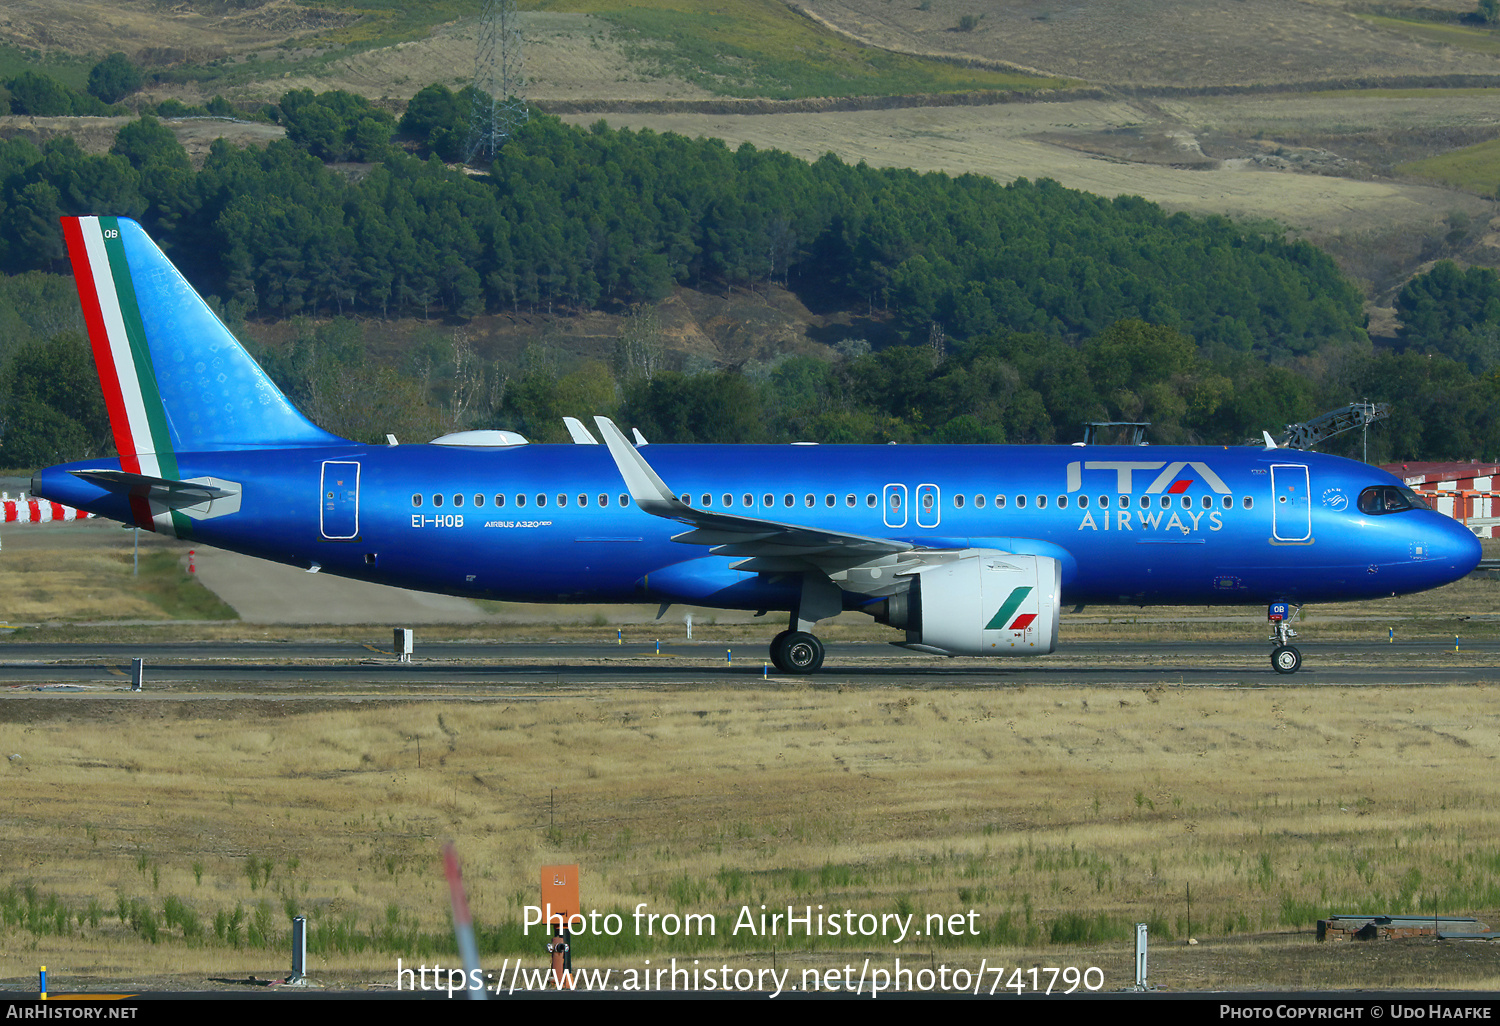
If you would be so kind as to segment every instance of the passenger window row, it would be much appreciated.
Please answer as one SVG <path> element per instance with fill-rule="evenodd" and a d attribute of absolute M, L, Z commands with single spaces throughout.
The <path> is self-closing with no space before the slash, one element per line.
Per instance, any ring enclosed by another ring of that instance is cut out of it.
<path fill-rule="evenodd" d="M 1170 509 L 1177 503 L 1186 511 L 1195 507 L 1195 497 L 1187 495 L 1175 496 L 1166 493 L 1158 498 L 1160 509 Z M 1055 502 L 1058 509 L 1068 508 L 1071 502 L 1079 509 L 1087 509 L 1095 500 L 1087 495 L 1070 496 L 1065 494 L 1056 496 Z M 1205 494 L 1197 498 L 1196 505 L 1204 511 L 1215 508 L 1215 496 Z M 1050 500 L 1047 495 L 1040 494 L 1031 499 L 1037 509 L 1046 509 Z M 1120 495 L 1115 503 L 1116 508 L 1123 509 L 1132 508 L 1132 496 Z M 1098 508 L 1106 509 L 1111 507 L 1111 495 L 1098 495 L 1096 502 Z M 1226 510 L 1234 508 L 1233 496 L 1224 495 L 1219 497 L 1219 505 Z M 1014 496 L 1015 507 L 1019 509 L 1027 508 L 1029 496 L 1022 494 Z M 1153 497 L 1149 495 L 1139 496 L 1139 507 L 1143 509 L 1153 508 Z M 1007 507 L 1008 497 L 1002 494 L 993 497 L 994 509 Z M 965 507 L 966 497 L 962 494 L 953 496 L 953 506 L 959 510 Z M 973 500 L 976 508 L 985 508 L 988 497 L 978 494 Z M 1244 496 L 1241 503 L 1244 509 L 1254 509 L 1253 497 Z"/>
<path fill-rule="evenodd" d="M 1160 509 L 1171 509 L 1176 498 L 1184 511 L 1194 508 L 1194 496 L 1164 494 L 1159 496 Z M 1073 501 L 1079 509 L 1087 509 L 1092 501 L 1089 495 L 1057 495 L 1056 507 L 1063 510 Z M 749 509 L 756 507 L 755 495 L 743 492 L 738 506 Z M 783 493 L 780 504 L 787 509 L 799 505 L 794 493 Z M 714 495 L 702 492 L 698 504 L 701 509 L 714 507 Z M 1009 499 L 1004 493 L 993 496 L 993 508 L 1006 509 Z M 1213 495 L 1199 496 L 1198 504 L 1204 511 L 1215 506 Z M 761 495 L 761 507 L 775 507 L 777 498 L 772 492 Z M 1041 493 L 1033 498 L 1035 509 L 1046 509 L 1050 497 Z M 900 509 L 902 502 L 901 493 L 893 491 L 888 496 L 892 510 Z M 720 504 L 725 509 L 735 508 L 735 496 L 723 492 Z M 834 508 L 839 504 L 835 493 L 826 493 L 823 498 L 823 507 Z M 954 509 L 963 509 L 969 500 L 963 493 L 952 496 Z M 556 493 L 554 500 L 558 507 L 568 507 L 571 497 L 566 493 Z M 435 508 L 444 507 L 445 497 L 441 492 L 430 495 L 430 503 Z M 578 493 L 575 500 L 578 507 L 587 507 L 592 503 L 590 494 Z M 923 508 L 931 511 L 935 502 L 933 494 L 928 492 L 921 495 Z M 805 493 L 801 504 L 807 508 L 817 507 L 817 499 L 813 493 Z M 1131 508 L 1132 496 L 1119 495 L 1115 506 L 1121 509 Z M 466 498 L 461 492 L 451 495 L 451 505 L 456 508 L 464 507 Z M 493 497 L 493 505 L 501 509 L 507 505 L 507 495 L 497 492 Z M 856 508 L 859 502 L 853 492 L 843 496 L 844 507 Z M 980 510 L 986 508 L 988 496 L 975 494 L 972 505 Z M 533 502 L 538 507 L 546 507 L 550 500 L 546 493 L 536 493 Z M 875 493 L 867 493 L 864 498 L 865 507 L 874 508 L 880 504 Z M 1019 494 L 1014 497 L 1015 509 L 1026 509 L 1029 496 Z M 528 506 L 528 495 L 517 493 L 512 500 L 517 508 Z M 594 501 L 600 508 L 610 506 L 610 495 L 599 493 Z M 1097 508 L 1106 509 L 1111 506 L 1111 495 L 1098 495 Z M 485 507 L 486 495 L 475 493 L 471 499 L 473 507 Z M 1226 510 L 1234 508 L 1233 496 L 1220 496 L 1220 505 Z M 417 508 L 424 506 L 424 494 L 412 493 L 412 507 Z M 1152 508 L 1153 496 L 1139 496 L 1140 509 Z M 631 505 L 628 493 L 619 493 L 616 500 L 619 507 Z M 1245 510 L 1253 509 L 1253 497 L 1244 496 L 1241 503 Z M 694 505 L 692 494 L 684 493 L 679 498 L 686 505 Z"/>
<path fill-rule="evenodd" d="M 567 507 L 572 500 L 580 507 L 587 507 L 596 502 L 599 507 L 609 507 L 611 497 L 606 493 L 599 493 L 596 498 L 582 492 L 571 498 L 567 493 L 557 493 L 552 500 L 559 507 Z M 454 508 L 462 508 L 466 502 L 466 495 L 456 492 L 448 500 Z M 519 492 L 510 499 L 517 508 L 528 506 L 528 495 Z M 549 496 L 544 493 L 536 493 L 532 500 L 537 507 L 546 507 L 549 503 Z M 445 496 L 439 492 L 430 496 L 430 503 L 436 509 L 445 505 Z M 502 508 L 507 505 L 508 497 L 502 493 L 496 493 L 493 497 L 493 507 Z M 469 499 L 474 507 L 481 508 L 486 505 L 486 495 L 477 493 Z M 412 493 L 412 507 L 417 508 L 424 506 L 425 496 L 420 493 Z M 626 493 L 619 493 L 616 501 L 621 508 L 630 505 L 630 496 Z"/>

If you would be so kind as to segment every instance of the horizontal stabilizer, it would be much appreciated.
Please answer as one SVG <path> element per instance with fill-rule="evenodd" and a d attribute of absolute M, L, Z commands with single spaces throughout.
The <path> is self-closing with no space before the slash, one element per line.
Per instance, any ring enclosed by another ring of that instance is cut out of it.
<path fill-rule="evenodd" d="M 107 491 L 127 497 L 144 498 L 156 506 L 166 509 L 184 509 L 188 507 L 203 506 L 214 501 L 239 496 L 239 488 L 231 483 L 208 479 L 197 481 L 178 481 L 113 470 L 76 470 L 71 472 L 74 476 L 97 485 Z"/>

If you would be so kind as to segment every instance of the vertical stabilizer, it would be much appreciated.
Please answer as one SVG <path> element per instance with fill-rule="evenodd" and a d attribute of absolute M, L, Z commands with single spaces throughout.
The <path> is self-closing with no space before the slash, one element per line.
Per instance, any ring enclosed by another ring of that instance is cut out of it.
<path fill-rule="evenodd" d="M 117 449 L 125 471 L 167 479 L 178 478 L 176 453 L 339 444 L 341 440 L 311 423 L 286 398 L 135 221 L 113 217 L 63 218 L 62 222 Z"/>

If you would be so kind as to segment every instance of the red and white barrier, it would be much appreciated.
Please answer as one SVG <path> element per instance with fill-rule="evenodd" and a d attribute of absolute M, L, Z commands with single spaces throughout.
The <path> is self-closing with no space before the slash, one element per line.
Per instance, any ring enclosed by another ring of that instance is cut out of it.
<path fill-rule="evenodd" d="M 45 500 L 31 499 L 11 499 L 6 495 L 0 502 L 0 508 L 3 508 L 3 522 L 7 524 L 14 523 L 40 523 L 70 521 L 94 518 L 94 514 L 61 504 Z"/>

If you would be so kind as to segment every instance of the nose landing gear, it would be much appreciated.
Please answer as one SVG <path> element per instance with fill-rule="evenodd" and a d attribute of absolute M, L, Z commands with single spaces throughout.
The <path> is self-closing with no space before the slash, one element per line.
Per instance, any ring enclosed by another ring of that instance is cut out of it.
<path fill-rule="evenodd" d="M 1301 656 L 1299 650 L 1289 644 L 1290 640 L 1298 636 L 1297 632 L 1291 628 L 1290 622 L 1301 609 L 1291 610 L 1289 604 L 1284 602 L 1270 603 L 1268 610 L 1268 619 L 1271 624 L 1273 632 L 1269 640 L 1276 644 L 1271 655 L 1271 663 L 1274 670 L 1281 674 L 1292 674 L 1299 670 L 1301 663 Z"/>

